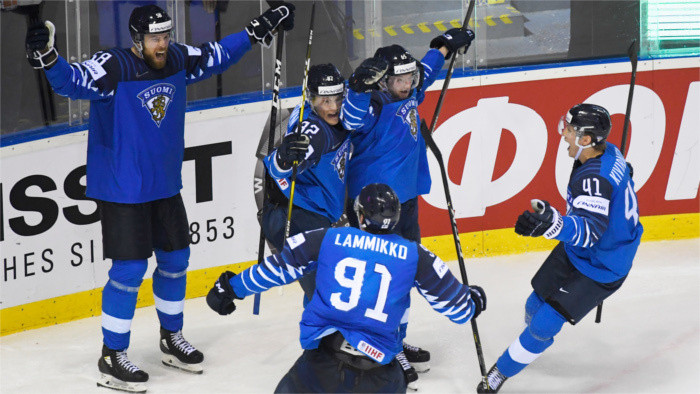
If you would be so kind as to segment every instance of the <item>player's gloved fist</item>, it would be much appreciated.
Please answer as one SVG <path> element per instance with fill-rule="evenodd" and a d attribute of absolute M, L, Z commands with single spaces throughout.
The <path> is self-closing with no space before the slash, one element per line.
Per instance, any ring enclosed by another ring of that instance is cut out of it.
<path fill-rule="evenodd" d="M 215 283 L 213 288 L 209 292 L 206 297 L 206 301 L 210 308 L 221 315 L 227 315 L 235 311 L 236 308 L 233 299 L 240 299 L 234 292 L 230 284 L 230 279 L 236 275 L 233 272 L 227 271 L 223 273 Z"/>
<path fill-rule="evenodd" d="M 430 48 L 434 48 L 438 49 L 444 46 L 449 51 L 445 57 L 447 59 L 455 52 L 463 55 L 469 47 L 475 36 L 473 31 L 469 29 L 457 28 L 452 28 L 441 35 L 433 39 L 430 43 Z"/>
<path fill-rule="evenodd" d="M 25 45 L 28 61 L 33 68 L 38 69 L 52 66 L 57 59 L 58 55 L 54 47 L 55 27 L 52 22 L 46 21 L 33 24 L 29 27 L 26 36 Z"/>
<path fill-rule="evenodd" d="M 279 27 L 283 30 L 291 30 L 294 25 L 294 14 L 295 6 L 287 2 L 275 2 L 280 4 L 271 8 L 258 17 L 251 20 L 249 24 L 245 28 L 248 35 L 266 48 L 270 47 L 273 37 L 273 32 Z"/>
<path fill-rule="evenodd" d="M 281 145 L 278 147 L 276 157 L 277 164 L 280 169 L 285 170 L 292 168 L 294 162 L 299 163 L 305 159 L 309 149 L 310 139 L 306 134 L 298 133 L 290 133 L 285 136 Z"/>
<path fill-rule="evenodd" d="M 547 201 L 535 199 L 530 201 L 534 212 L 526 211 L 518 217 L 515 227 L 515 232 L 521 235 L 535 237 L 544 235 L 546 238 L 551 239 L 557 236 L 560 232 L 563 226 L 563 218 L 555 208 L 551 207 Z"/>
<path fill-rule="evenodd" d="M 389 65 L 387 61 L 381 58 L 368 58 L 361 63 L 355 70 L 349 79 L 349 87 L 354 91 L 360 93 L 366 93 L 378 89 L 378 83 L 387 72 Z"/>
<path fill-rule="evenodd" d="M 484 290 L 479 286 L 469 286 L 470 294 L 475 306 L 474 314 L 472 318 L 476 318 L 480 313 L 486 309 L 486 295 Z"/>

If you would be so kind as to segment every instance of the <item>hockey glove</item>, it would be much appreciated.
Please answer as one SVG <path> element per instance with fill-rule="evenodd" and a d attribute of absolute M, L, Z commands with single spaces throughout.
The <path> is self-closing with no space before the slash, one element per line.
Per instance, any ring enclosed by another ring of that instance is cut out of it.
<path fill-rule="evenodd" d="M 463 55 L 469 47 L 475 36 L 473 31 L 469 29 L 457 28 L 452 28 L 443 34 L 433 39 L 430 43 L 430 48 L 434 48 L 438 49 L 444 46 L 447 48 L 448 52 L 444 59 L 447 59 L 451 57 L 452 53 L 456 52 Z"/>
<path fill-rule="evenodd" d="M 28 29 L 25 42 L 25 46 L 28 60 L 31 66 L 36 69 L 49 68 L 57 61 L 58 54 L 54 46 L 55 31 L 55 27 L 51 21 L 42 22 L 31 25 Z"/>
<path fill-rule="evenodd" d="M 294 25 L 294 14 L 295 6 L 287 2 L 282 2 L 282 5 L 269 9 L 258 17 L 251 20 L 249 24 L 245 27 L 246 31 L 250 38 L 258 42 L 266 48 L 270 48 L 273 37 L 273 33 L 279 26 L 283 30 L 291 30 Z"/>
<path fill-rule="evenodd" d="M 368 58 L 361 63 L 350 77 L 348 82 L 350 89 L 358 93 L 367 93 L 379 88 L 378 83 L 384 76 L 388 69 L 389 65 L 387 61 L 381 58 Z"/>
<path fill-rule="evenodd" d="M 560 232 L 563 226 L 563 218 L 555 208 L 551 207 L 547 201 L 535 199 L 530 201 L 534 212 L 526 211 L 518 217 L 515 227 L 515 232 L 520 235 L 536 237 L 545 235 L 544 236 L 549 239 L 555 238 Z"/>
<path fill-rule="evenodd" d="M 230 279 L 236 275 L 230 271 L 225 271 L 215 283 L 213 288 L 209 292 L 206 297 L 206 301 L 210 308 L 221 315 L 227 315 L 233 312 L 236 308 L 233 299 L 240 299 L 234 292 L 230 284 Z"/>
<path fill-rule="evenodd" d="M 486 309 L 486 295 L 484 290 L 479 286 L 469 286 L 470 294 L 475 306 L 475 310 L 472 319 L 476 318 L 480 313 Z"/>
<path fill-rule="evenodd" d="M 290 133 L 285 136 L 281 145 L 277 148 L 276 159 L 277 166 L 284 171 L 288 170 L 292 168 L 294 161 L 298 164 L 305 159 L 309 149 L 310 139 L 306 134 L 296 133 Z"/>

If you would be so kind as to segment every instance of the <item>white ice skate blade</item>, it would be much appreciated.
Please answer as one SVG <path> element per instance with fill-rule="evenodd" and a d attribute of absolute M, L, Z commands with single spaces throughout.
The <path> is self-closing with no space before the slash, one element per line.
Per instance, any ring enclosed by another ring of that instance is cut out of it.
<path fill-rule="evenodd" d="M 189 373 L 198 374 L 203 374 L 203 368 L 200 363 L 196 364 L 188 364 L 180 362 L 174 355 L 163 354 L 162 359 L 162 363 L 167 366 L 182 370 Z"/>
<path fill-rule="evenodd" d="M 426 372 L 430 370 L 430 366 L 429 362 L 422 362 L 418 363 L 414 362 L 410 362 L 410 364 L 418 373 L 422 373 Z"/>
<path fill-rule="evenodd" d="M 408 383 L 407 388 L 414 391 L 418 391 L 418 386 L 417 381 L 413 381 L 415 382 Z"/>
<path fill-rule="evenodd" d="M 127 382 L 117 379 L 110 375 L 102 373 L 100 377 L 97 382 L 97 387 L 104 387 L 112 389 L 117 390 L 128 392 L 139 393 L 144 393 L 147 391 L 147 387 L 145 383 L 139 382 Z"/>

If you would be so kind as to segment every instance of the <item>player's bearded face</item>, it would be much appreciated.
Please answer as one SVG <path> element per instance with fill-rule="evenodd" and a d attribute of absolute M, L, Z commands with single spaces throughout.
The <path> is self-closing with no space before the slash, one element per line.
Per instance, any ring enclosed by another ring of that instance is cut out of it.
<path fill-rule="evenodd" d="M 312 102 L 315 112 L 327 123 L 332 126 L 339 124 L 339 114 L 343 98 L 342 94 L 337 95 L 329 96 L 317 96 L 313 98 Z"/>
<path fill-rule="evenodd" d="M 168 49 L 170 41 L 170 33 L 152 34 L 145 34 L 143 42 L 143 57 L 150 68 L 157 69 L 161 69 L 165 66 L 167 59 Z"/>
<path fill-rule="evenodd" d="M 404 74 L 395 76 L 389 76 L 387 79 L 387 88 L 390 93 L 396 98 L 400 99 L 404 99 L 408 98 L 411 92 L 412 87 L 414 79 L 413 73 Z"/>

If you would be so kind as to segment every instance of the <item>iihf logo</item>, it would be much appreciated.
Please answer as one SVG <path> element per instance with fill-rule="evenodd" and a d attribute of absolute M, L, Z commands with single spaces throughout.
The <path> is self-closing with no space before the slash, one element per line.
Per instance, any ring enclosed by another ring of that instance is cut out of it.
<path fill-rule="evenodd" d="M 156 124 L 159 127 L 166 114 L 167 108 L 172 101 L 175 93 L 175 86 L 168 83 L 159 83 L 140 92 L 137 96 L 141 101 L 143 107 L 146 107 L 150 114 L 152 119 Z"/>

